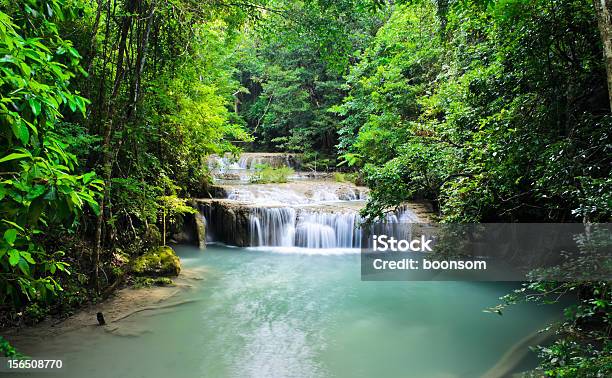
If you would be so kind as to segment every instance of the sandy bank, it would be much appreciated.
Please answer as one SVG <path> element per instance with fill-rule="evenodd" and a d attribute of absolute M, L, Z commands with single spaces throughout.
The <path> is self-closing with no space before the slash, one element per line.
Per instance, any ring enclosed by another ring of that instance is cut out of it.
<path fill-rule="evenodd" d="M 13 328 L 0 331 L 3 336 L 8 340 L 20 351 L 26 354 L 37 349 L 36 345 L 44 340 L 75 331 L 100 328 L 107 332 L 121 336 L 134 336 L 147 331 L 138 327 L 138 320 L 133 321 L 134 315 L 148 313 L 152 314 L 191 302 L 182 294 L 191 290 L 196 282 L 204 279 L 206 275 L 205 269 L 184 269 L 178 277 L 174 279 L 174 285 L 163 287 L 156 286 L 142 289 L 126 288 L 121 289 L 112 294 L 108 299 L 100 303 L 83 308 L 73 315 L 65 319 L 48 319 L 32 327 Z M 103 312 L 106 324 L 99 327 L 96 316 L 97 312 Z"/>

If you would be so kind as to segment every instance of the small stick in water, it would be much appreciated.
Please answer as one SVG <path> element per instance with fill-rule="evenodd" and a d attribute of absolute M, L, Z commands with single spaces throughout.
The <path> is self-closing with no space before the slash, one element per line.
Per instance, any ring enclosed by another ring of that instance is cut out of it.
<path fill-rule="evenodd" d="M 97 318 L 99 325 L 103 325 L 107 324 L 105 322 L 104 316 L 102 312 L 98 312 L 97 314 Z"/>

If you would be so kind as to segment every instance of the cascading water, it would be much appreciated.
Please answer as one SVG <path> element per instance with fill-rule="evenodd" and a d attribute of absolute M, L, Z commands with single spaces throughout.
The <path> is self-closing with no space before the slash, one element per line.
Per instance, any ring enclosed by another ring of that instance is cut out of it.
<path fill-rule="evenodd" d="M 229 180 L 234 180 L 237 178 L 243 181 L 247 180 L 254 171 L 261 165 L 265 165 L 277 168 L 278 167 L 287 166 L 296 169 L 300 167 L 299 159 L 296 155 L 277 153 L 265 153 L 261 154 L 253 153 L 246 153 L 237 158 L 230 154 L 218 155 L 212 155 L 208 157 L 208 168 L 214 178 L 218 179 L 227 180 L 229 175 L 236 175 L 236 177 L 229 177 Z"/>
<path fill-rule="evenodd" d="M 307 248 L 359 248 L 361 240 L 361 232 L 359 228 L 360 218 L 356 212 L 330 213 L 311 211 L 297 211 L 292 207 L 276 208 L 259 207 L 251 210 L 249 226 L 252 246 L 302 247 Z"/>
<path fill-rule="evenodd" d="M 324 249 L 337 248 L 344 249 L 361 247 L 362 239 L 361 218 L 358 211 L 350 209 L 334 210 L 308 207 L 286 206 L 237 206 L 231 201 L 219 202 L 214 206 L 205 206 L 202 211 L 204 216 L 209 220 L 210 229 L 208 233 L 212 240 L 242 246 L 265 247 L 295 247 L 311 249 Z M 387 228 L 399 222 L 412 222 L 416 221 L 411 211 L 401 208 L 397 213 L 388 215 L 385 222 L 379 224 L 380 232 L 385 232 Z"/>
<path fill-rule="evenodd" d="M 295 245 L 300 247 L 311 248 L 359 248 L 361 243 L 360 218 L 356 212 L 333 213 L 317 212 L 304 212 L 300 217 L 297 223 L 296 230 Z"/>
<path fill-rule="evenodd" d="M 212 172 L 217 172 L 224 182 L 217 192 L 222 198 L 202 201 L 202 210 L 210 229 L 208 234 L 212 240 L 239 246 L 268 247 L 287 247 L 311 249 L 359 249 L 362 241 L 361 218 L 358 213 L 367 195 L 367 188 L 358 187 L 350 183 L 338 183 L 329 179 L 325 180 L 310 179 L 302 181 L 282 184 L 252 184 L 244 179 L 259 164 L 263 163 L 273 166 L 291 165 L 288 155 L 276 154 L 260 154 L 250 153 L 235 159 L 228 155 L 211 157 L 209 161 Z M 393 223 L 416 220 L 411 210 L 401 209 L 387 217 L 386 222 Z"/>
<path fill-rule="evenodd" d="M 294 239 L 295 229 L 296 209 L 289 207 L 284 207 L 280 208 L 255 208 L 251 210 L 249 223 L 251 242 L 251 246 L 278 246 L 289 247 L 294 245 L 293 241 Z"/>
<path fill-rule="evenodd" d="M 259 157 L 246 156 L 242 156 L 236 160 L 231 155 L 227 155 L 221 156 L 213 155 L 208 158 L 208 168 L 212 171 L 224 172 L 228 170 L 240 170 L 253 169 L 259 164 L 263 164 L 268 163 L 265 158 Z"/>

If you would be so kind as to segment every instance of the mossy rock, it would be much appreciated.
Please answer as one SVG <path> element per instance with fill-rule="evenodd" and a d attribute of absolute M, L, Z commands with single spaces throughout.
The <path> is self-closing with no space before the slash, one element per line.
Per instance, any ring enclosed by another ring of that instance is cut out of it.
<path fill-rule="evenodd" d="M 174 285 L 172 279 L 165 277 L 146 277 L 140 276 L 135 278 L 134 283 L 134 288 L 148 288 L 154 286 L 159 286 L 161 287 L 170 286 Z"/>
<path fill-rule="evenodd" d="M 172 248 L 165 246 L 154 248 L 143 255 L 135 259 L 132 267 L 132 271 L 135 275 L 142 276 L 177 276 L 179 273 L 181 268 L 179 259 Z"/>

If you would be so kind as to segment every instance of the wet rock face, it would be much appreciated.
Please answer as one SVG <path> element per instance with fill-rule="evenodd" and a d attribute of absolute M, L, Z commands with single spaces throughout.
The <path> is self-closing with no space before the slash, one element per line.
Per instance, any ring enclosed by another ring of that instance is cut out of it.
<path fill-rule="evenodd" d="M 211 199 L 212 198 L 220 198 L 218 199 L 227 198 L 228 194 L 227 189 L 221 186 L 215 185 L 211 185 L 209 188 L 208 193 Z"/>
<path fill-rule="evenodd" d="M 205 249 L 206 247 L 206 221 L 204 217 L 200 214 L 199 213 L 194 215 L 195 226 L 196 230 L 196 238 L 197 244 L 200 249 Z"/>
<path fill-rule="evenodd" d="M 281 206 L 307 204 L 314 205 L 322 202 L 343 201 L 348 205 L 353 206 L 348 202 L 368 199 L 368 188 L 356 186 L 352 184 L 321 180 L 298 180 L 285 183 L 265 184 L 236 184 L 228 183 L 212 186 L 214 193 L 211 192 L 211 198 L 231 200 L 245 204 L 258 205 L 270 205 Z"/>
<path fill-rule="evenodd" d="M 299 159 L 295 155 L 287 154 L 271 154 L 243 154 L 243 159 L 245 159 L 246 166 L 249 168 L 253 168 L 258 165 L 268 165 L 272 167 L 277 168 L 286 166 L 290 167 L 295 168 L 299 167 Z"/>
<path fill-rule="evenodd" d="M 246 204 L 231 200 L 209 199 L 207 200 L 198 200 L 200 211 L 207 221 L 207 229 L 211 239 L 223 243 L 242 247 L 249 246 L 265 246 L 323 248 L 355 248 L 359 246 L 361 235 L 359 227 L 359 217 L 357 208 L 349 208 L 336 204 L 330 204 L 314 206 L 268 206 L 257 204 Z"/>
<path fill-rule="evenodd" d="M 281 153 L 242 153 L 238 162 L 240 165 L 251 169 L 258 165 L 264 164 L 276 168 L 287 166 L 295 169 L 299 169 L 301 164 L 301 154 Z"/>
<path fill-rule="evenodd" d="M 206 249 L 206 220 L 203 215 L 199 213 L 193 214 L 184 214 L 182 218 L 182 226 L 179 231 L 172 234 L 170 241 L 171 243 L 196 245 L 201 249 Z M 198 204 L 194 201 L 190 201 L 189 205 L 197 210 L 198 210 Z"/>
<path fill-rule="evenodd" d="M 207 223 L 208 231 L 214 238 L 217 241 L 242 247 L 250 245 L 249 220 L 249 208 L 238 204 L 233 204 L 228 201 L 200 200 L 199 203 L 200 212 L 205 216 L 208 221 Z"/>

